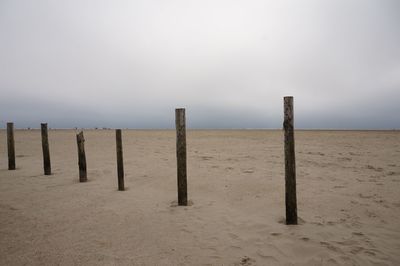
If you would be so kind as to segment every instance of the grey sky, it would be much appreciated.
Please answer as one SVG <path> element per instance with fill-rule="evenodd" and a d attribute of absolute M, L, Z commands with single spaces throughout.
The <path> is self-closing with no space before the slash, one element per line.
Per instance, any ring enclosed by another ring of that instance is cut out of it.
<path fill-rule="evenodd" d="M 108 0 L 30 1 L 0 0 L 0 122 L 14 121 L 17 127 L 35 127 L 44 120 L 52 127 L 114 127 L 155 128 L 174 127 L 174 107 L 187 107 L 188 126 L 195 128 L 280 128 L 282 120 L 282 97 L 289 94 L 295 96 L 295 122 L 297 128 L 400 128 L 400 0 L 387 0 L 243 1 L 226 0 L 200 1 L 188 0 L 130 1 Z"/>

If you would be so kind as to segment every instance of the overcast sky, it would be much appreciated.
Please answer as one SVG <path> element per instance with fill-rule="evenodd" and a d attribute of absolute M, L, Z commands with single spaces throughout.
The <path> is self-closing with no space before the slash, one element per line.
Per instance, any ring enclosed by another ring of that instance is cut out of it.
<path fill-rule="evenodd" d="M 1 128 L 8 121 L 14 121 L 16 127 L 38 127 L 40 122 L 48 122 L 50 127 L 93 127 L 174 128 L 174 107 L 186 107 L 188 126 L 192 128 L 280 128 L 282 124 L 283 96 L 294 95 L 296 128 L 385 129 L 400 128 L 400 0 L 340 0 L 290 1 L 180 0 L 138 1 L 102 0 L 34 1 L 0 0 L 0 116 Z"/>

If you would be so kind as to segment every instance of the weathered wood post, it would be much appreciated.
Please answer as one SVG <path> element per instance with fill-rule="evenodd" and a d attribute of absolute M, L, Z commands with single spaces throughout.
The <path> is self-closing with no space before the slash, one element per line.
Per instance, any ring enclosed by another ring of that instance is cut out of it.
<path fill-rule="evenodd" d="M 14 126 L 12 122 L 8 122 L 7 125 L 7 137 L 8 155 L 8 169 L 10 170 L 14 170 L 16 169 L 15 156 L 15 152 L 14 133 Z"/>
<path fill-rule="evenodd" d="M 43 158 L 44 174 L 47 175 L 51 175 L 51 167 L 50 156 L 49 147 L 48 136 L 47 123 L 41 123 L 41 132 L 42 144 Z"/>
<path fill-rule="evenodd" d="M 84 138 L 83 131 L 81 131 L 77 136 L 78 155 L 79 173 L 79 181 L 82 182 L 86 182 L 87 180 L 87 175 L 86 160 L 84 144 L 85 139 Z"/>
<path fill-rule="evenodd" d="M 298 224 L 297 210 L 296 187 L 296 178 L 295 155 L 294 126 L 293 101 L 293 96 L 288 96 L 284 98 L 284 121 L 283 125 L 284 129 L 284 142 L 285 164 L 285 194 L 286 216 L 286 224 Z"/>
<path fill-rule="evenodd" d="M 185 113 L 185 108 L 180 108 L 175 110 L 176 137 L 176 145 L 177 167 L 177 174 L 178 196 L 178 205 L 187 206 L 188 202 L 187 197 L 187 176 L 186 143 L 186 136 Z"/>
<path fill-rule="evenodd" d="M 123 158 L 122 139 L 121 129 L 116 129 L 116 144 L 117 162 L 118 182 L 118 190 L 120 191 L 124 191 L 124 173 Z"/>

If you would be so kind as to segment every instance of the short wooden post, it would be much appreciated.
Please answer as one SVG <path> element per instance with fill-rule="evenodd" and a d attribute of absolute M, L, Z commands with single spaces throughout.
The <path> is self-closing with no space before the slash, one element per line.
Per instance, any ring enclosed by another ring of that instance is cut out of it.
<path fill-rule="evenodd" d="M 120 191 L 124 191 L 124 173 L 123 158 L 122 139 L 121 129 L 116 129 L 116 144 L 117 162 L 118 182 L 118 190 Z"/>
<path fill-rule="evenodd" d="M 285 194 L 286 216 L 286 224 L 298 224 L 297 210 L 296 187 L 296 178 L 295 155 L 294 126 L 293 101 L 293 96 L 289 96 L 284 98 L 284 121 L 283 125 L 284 129 L 284 142 L 285 164 Z"/>
<path fill-rule="evenodd" d="M 177 167 L 177 174 L 178 196 L 178 205 L 187 206 L 188 202 L 187 197 L 187 171 L 186 148 L 186 136 L 185 113 L 185 108 L 180 108 L 175 110 L 176 135 L 176 145 Z"/>
<path fill-rule="evenodd" d="M 47 175 L 51 175 L 51 167 L 50 156 L 49 147 L 48 136 L 47 123 L 41 123 L 41 132 L 42 144 L 43 158 L 44 174 Z"/>
<path fill-rule="evenodd" d="M 87 173 L 86 160 L 84 144 L 85 139 L 84 138 L 83 131 L 81 131 L 77 136 L 78 155 L 79 173 L 79 181 L 82 182 L 86 182 L 87 180 Z"/>
<path fill-rule="evenodd" d="M 7 125 L 7 137 L 8 155 L 8 169 L 10 170 L 14 170 L 16 169 L 15 156 L 15 152 L 14 133 L 14 126 L 12 122 L 8 122 Z"/>

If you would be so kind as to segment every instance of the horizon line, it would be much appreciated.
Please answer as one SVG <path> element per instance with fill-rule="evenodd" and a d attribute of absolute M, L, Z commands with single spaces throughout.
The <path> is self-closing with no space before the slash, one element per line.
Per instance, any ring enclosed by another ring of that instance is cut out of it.
<path fill-rule="evenodd" d="M 117 129 L 126 130 L 144 130 L 148 131 L 167 130 L 176 130 L 172 127 L 160 128 L 142 128 L 120 127 L 65 127 L 67 128 L 59 127 L 49 127 L 49 130 L 113 130 Z M 363 128 L 295 128 L 296 131 L 399 131 L 400 128 L 383 128 L 379 129 Z M 202 130 L 207 131 L 207 130 L 211 131 L 216 130 L 214 131 L 223 130 L 250 130 L 248 131 L 255 130 L 268 130 L 272 131 L 283 130 L 282 128 L 238 128 L 185 128 L 188 130 Z M 28 127 L 16 128 L 15 126 L 14 130 L 40 130 L 40 127 Z M 0 130 L 6 130 L 6 127 L 1 127 Z"/>

